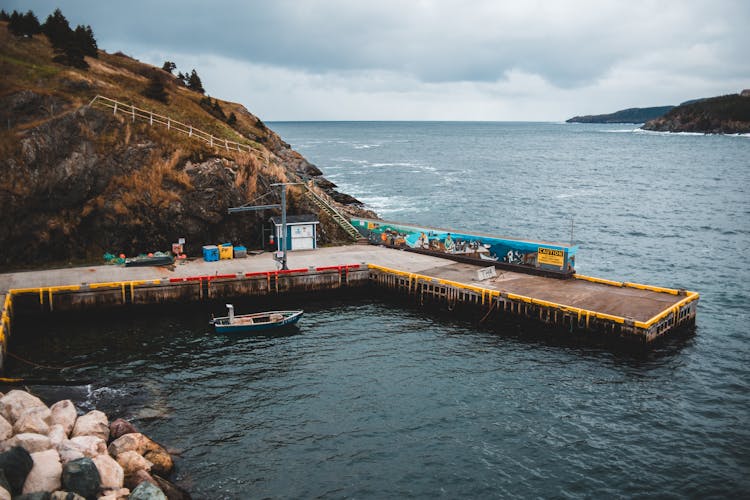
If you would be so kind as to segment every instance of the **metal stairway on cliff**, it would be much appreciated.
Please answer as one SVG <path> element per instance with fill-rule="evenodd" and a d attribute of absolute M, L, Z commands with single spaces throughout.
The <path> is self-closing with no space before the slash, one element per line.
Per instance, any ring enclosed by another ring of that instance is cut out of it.
<path fill-rule="evenodd" d="M 316 192 L 312 189 L 313 181 L 310 181 L 310 184 L 305 183 L 306 193 L 311 200 L 321 209 L 332 217 L 335 222 L 355 241 L 359 241 L 362 237 L 355 227 L 342 215 L 320 194 Z"/>

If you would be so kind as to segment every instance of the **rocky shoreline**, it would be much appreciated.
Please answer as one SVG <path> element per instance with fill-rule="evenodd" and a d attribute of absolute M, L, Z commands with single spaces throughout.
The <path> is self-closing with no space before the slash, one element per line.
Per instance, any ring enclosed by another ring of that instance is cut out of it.
<path fill-rule="evenodd" d="M 642 126 L 643 130 L 666 132 L 681 132 L 711 134 L 750 134 L 750 90 L 744 90 L 739 94 L 733 94 L 694 101 L 678 106 L 660 117 L 649 121 Z"/>
<path fill-rule="evenodd" d="M 42 400 L 26 391 L 12 390 L 0 398 L 0 500 L 63 500 L 93 499 L 114 500 L 152 500 L 165 499 L 174 500 L 189 499 L 190 495 L 167 479 L 174 470 L 173 458 L 166 448 L 141 433 L 129 422 L 119 419 L 110 422 L 107 415 L 97 409 L 81 415 L 71 400 L 59 401 L 48 407 Z"/>

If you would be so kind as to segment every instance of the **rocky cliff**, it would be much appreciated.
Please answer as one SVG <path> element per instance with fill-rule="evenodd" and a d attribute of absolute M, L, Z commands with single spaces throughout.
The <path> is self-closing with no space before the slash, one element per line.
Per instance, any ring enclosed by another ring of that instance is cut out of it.
<path fill-rule="evenodd" d="M 740 94 L 733 94 L 687 102 L 671 110 L 663 116 L 645 123 L 642 128 L 646 130 L 673 132 L 693 132 L 715 134 L 727 134 L 750 133 L 750 96 L 744 92 Z"/>
<path fill-rule="evenodd" d="M 233 121 L 218 119 L 205 105 L 205 97 L 178 84 L 170 74 L 120 54 L 99 53 L 98 59 L 87 58 L 88 70 L 75 69 L 52 62 L 53 51 L 45 37 L 15 38 L 0 22 L 0 125 L 0 266 L 6 268 L 101 261 L 103 252 L 134 254 L 169 249 L 180 236 L 187 239 L 187 253 L 197 256 L 202 245 L 229 241 L 257 248 L 263 244 L 262 228 L 274 212 L 251 212 L 229 216 L 226 210 L 267 194 L 262 204 L 279 202 L 278 189 L 271 188 L 271 183 L 314 180 L 342 203 L 337 207 L 344 212 L 362 213 L 361 203 L 332 189 L 336 186 L 322 178 L 319 171 L 240 104 L 215 100 L 226 115 L 234 114 Z M 147 109 L 201 129 L 217 137 L 252 145 L 249 152 L 227 151 L 163 127 L 88 104 L 98 94 Z M 287 213 L 319 213 L 301 188 L 290 187 Z M 346 235 L 322 212 L 319 235 L 322 243 L 346 240 Z M 159 78 L 165 82 L 166 103 L 143 96 L 155 71 L 164 73 Z"/>

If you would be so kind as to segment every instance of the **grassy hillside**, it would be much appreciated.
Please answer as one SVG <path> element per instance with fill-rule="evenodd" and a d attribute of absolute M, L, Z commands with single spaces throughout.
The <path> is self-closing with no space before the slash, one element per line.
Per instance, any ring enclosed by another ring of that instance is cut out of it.
<path fill-rule="evenodd" d="M 315 166 L 310 164 L 242 105 L 205 96 L 185 87 L 173 75 L 120 53 L 109 54 L 99 50 L 97 58 L 87 57 L 88 69 L 78 69 L 53 62 L 54 50 L 45 36 L 18 37 L 9 33 L 4 22 L 0 22 L 0 124 L 0 242 L 3 246 L 0 266 L 9 267 L 98 260 L 104 251 L 131 254 L 170 248 L 170 243 L 186 236 L 190 254 L 199 254 L 201 245 L 229 240 L 257 248 L 263 244 L 262 228 L 273 213 L 258 213 L 229 217 L 226 210 L 268 193 L 266 204 L 279 197 L 269 185 L 276 182 L 319 180 L 321 185 L 330 185 Z M 249 152 L 226 151 L 147 121 L 132 121 L 130 117 L 103 107 L 87 105 L 99 94 L 183 122 L 220 138 L 254 146 Z M 290 190 L 289 213 L 319 213 L 300 188 Z M 320 243 L 346 241 L 346 235 L 321 212 Z M 147 98 L 144 93 L 156 74 L 163 83 L 167 102 Z M 338 207 L 344 211 L 361 212 L 355 199 L 351 205 Z"/>

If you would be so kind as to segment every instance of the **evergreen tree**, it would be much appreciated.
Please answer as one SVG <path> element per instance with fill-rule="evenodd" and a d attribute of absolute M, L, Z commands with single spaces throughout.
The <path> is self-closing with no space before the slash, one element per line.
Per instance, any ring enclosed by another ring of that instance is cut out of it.
<path fill-rule="evenodd" d="M 3 21 L 8 22 L 10 19 L 10 15 L 3 9 L 1 10 L 0 11 L 0 21 Z"/>
<path fill-rule="evenodd" d="M 203 88 L 201 80 L 197 73 L 195 69 L 193 69 L 190 75 L 187 80 L 186 84 L 189 89 L 202 94 L 206 93 L 204 88 Z"/>
<path fill-rule="evenodd" d="M 188 76 L 182 73 L 183 72 L 178 72 L 177 79 L 178 83 L 182 85 L 183 86 L 187 86 L 187 84 Z"/>
<path fill-rule="evenodd" d="M 227 123 L 231 126 L 232 126 L 238 121 L 234 112 L 231 112 L 227 120 Z"/>
<path fill-rule="evenodd" d="M 42 31 L 48 38 L 53 47 L 57 49 L 63 49 L 71 37 L 72 33 L 69 23 L 59 8 L 49 15 L 42 27 Z"/>
<path fill-rule="evenodd" d="M 23 36 L 31 38 L 35 34 L 39 34 L 41 31 L 41 26 L 35 14 L 30 10 L 25 14 L 21 14 L 14 10 L 12 14 L 8 18 L 8 30 L 16 36 Z"/>
<path fill-rule="evenodd" d="M 161 69 L 171 74 L 173 74 L 173 72 L 176 68 L 176 64 L 173 62 L 169 61 L 165 61 Z"/>
<path fill-rule="evenodd" d="M 92 30 L 90 26 L 78 25 L 74 33 L 75 42 L 80 48 L 84 55 L 96 58 L 98 57 L 98 47 Z"/>
<path fill-rule="evenodd" d="M 166 103 L 168 102 L 168 95 L 166 91 L 164 80 L 166 76 L 158 70 L 153 70 L 149 76 L 149 84 L 142 93 L 145 96 L 151 99 Z"/>

